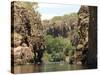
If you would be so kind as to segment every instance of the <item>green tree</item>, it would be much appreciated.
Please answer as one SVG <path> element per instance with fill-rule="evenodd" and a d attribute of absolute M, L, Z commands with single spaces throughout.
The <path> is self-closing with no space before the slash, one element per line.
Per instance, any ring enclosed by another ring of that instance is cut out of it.
<path fill-rule="evenodd" d="M 71 43 L 69 38 L 64 38 L 60 36 L 61 37 L 55 37 L 54 39 L 54 37 L 50 35 L 46 35 L 45 37 L 45 41 L 47 48 L 48 55 L 49 54 L 51 54 L 51 58 L 52 60 L 50 61 L 59 61 L 64 59 L 64 55 L 69 54 L 67 55 L 72 55 L 72 53 L 74 49 L 74 48 Z"/>

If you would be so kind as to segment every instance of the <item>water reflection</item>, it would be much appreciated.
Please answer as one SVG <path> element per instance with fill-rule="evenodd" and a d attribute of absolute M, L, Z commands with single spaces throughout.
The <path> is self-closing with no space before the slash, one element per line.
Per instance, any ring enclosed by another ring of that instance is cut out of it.
<path fill-rule="evenodd" d="M 40 72 L 44 72 L 57 71 L 61 71 L 74 70 L 87 69 L 87 67 L 83 67 L 82 65 L 77 65 L 63 64 L 55 63 L 51 63 L 49 64 L 41 64 L 43 65 L 34 64 L 20 65 L 21 66 L 17 65 L 19 66 L 14 66 L 14 73 L 29 73 Z"/>

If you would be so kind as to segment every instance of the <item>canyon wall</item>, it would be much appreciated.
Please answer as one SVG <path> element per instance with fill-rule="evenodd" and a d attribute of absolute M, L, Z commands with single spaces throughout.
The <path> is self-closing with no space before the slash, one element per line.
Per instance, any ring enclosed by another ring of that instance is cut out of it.
<path fill-rule="evenodd" d="M 76 60 L 77 62 L 81 61 L 83 65 L 84 64 L 85 64 L 90 67 L 96 67 L 97 63 L 97 7 L 95 6 L 81 6 L 81 7 L 78 13 L 78 27 L 79 33 L 78 31 L 79 35 L 79 39 L 78 44 L 76 50 L 76 54 L 75 52 L 76 56 Z"/>

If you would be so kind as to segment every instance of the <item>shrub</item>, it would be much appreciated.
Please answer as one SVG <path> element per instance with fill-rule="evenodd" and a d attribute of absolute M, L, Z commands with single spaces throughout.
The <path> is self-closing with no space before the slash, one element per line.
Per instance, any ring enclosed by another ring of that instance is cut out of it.
<path fill-rule="evenodd" d="M 47 47 L 47 53 L 52 55 L 50 57 L 51 60 L 49 61 L 57 61 L 64 60 L 64 57 L 67 53 L 69 55 L 73 55 L 74 49 L 74 47 L 73 47 L 69 38 L 65 38 L 61 37 L 62 36 L 56 37 L 54 39 L 54 37 L 50 35 L 47 35 L 43 38 L 45 39 L 45 43 Z"/>

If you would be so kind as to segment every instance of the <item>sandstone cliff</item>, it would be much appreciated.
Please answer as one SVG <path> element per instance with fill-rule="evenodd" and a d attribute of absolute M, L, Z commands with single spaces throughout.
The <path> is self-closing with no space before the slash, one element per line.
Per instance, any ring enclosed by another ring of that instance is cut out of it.
<path fill-rule="evenodd" d="M 95 68 L 97 64 L 97 7 L 93 6 L 81 6 L 81 7 L 78 13 L 78 28 L 79 32 L 77 33 L 79 33 L 79 37 L 78 44 L 77 46 L 75 56 L 76 54 L 76 62 L 82 62 L 82 64 L 86 64 L 90 66 L 90 65 L 94 65 Z"/>
<path fill-rule="evenodd" d="M 39 42 L 41 42 L 39 43 L 43 42 L 42 35 L 42 27 L 40 18 L 40 14 L 39 13 L 35 11 L 35 6 L 36 6 L 35 2 L 34 4 L 27 2 L 18 2 L 14 1 L 13 3 L 12 1 L 11 8 L 11 33 L 12 37 L 11 41 L 12 40 L 11 44 L 12 48 L 12 65 L 13 63 L 16 64 L 21 64 L 28 63 L 32 63 L 34 59 L 35 56 L 36 58 L 36 55 L 35 55 L 37 51 L 36 50 L 34 47 L 35 44 Z M 29 9 L 30 8 L 32 9 Z"/>

